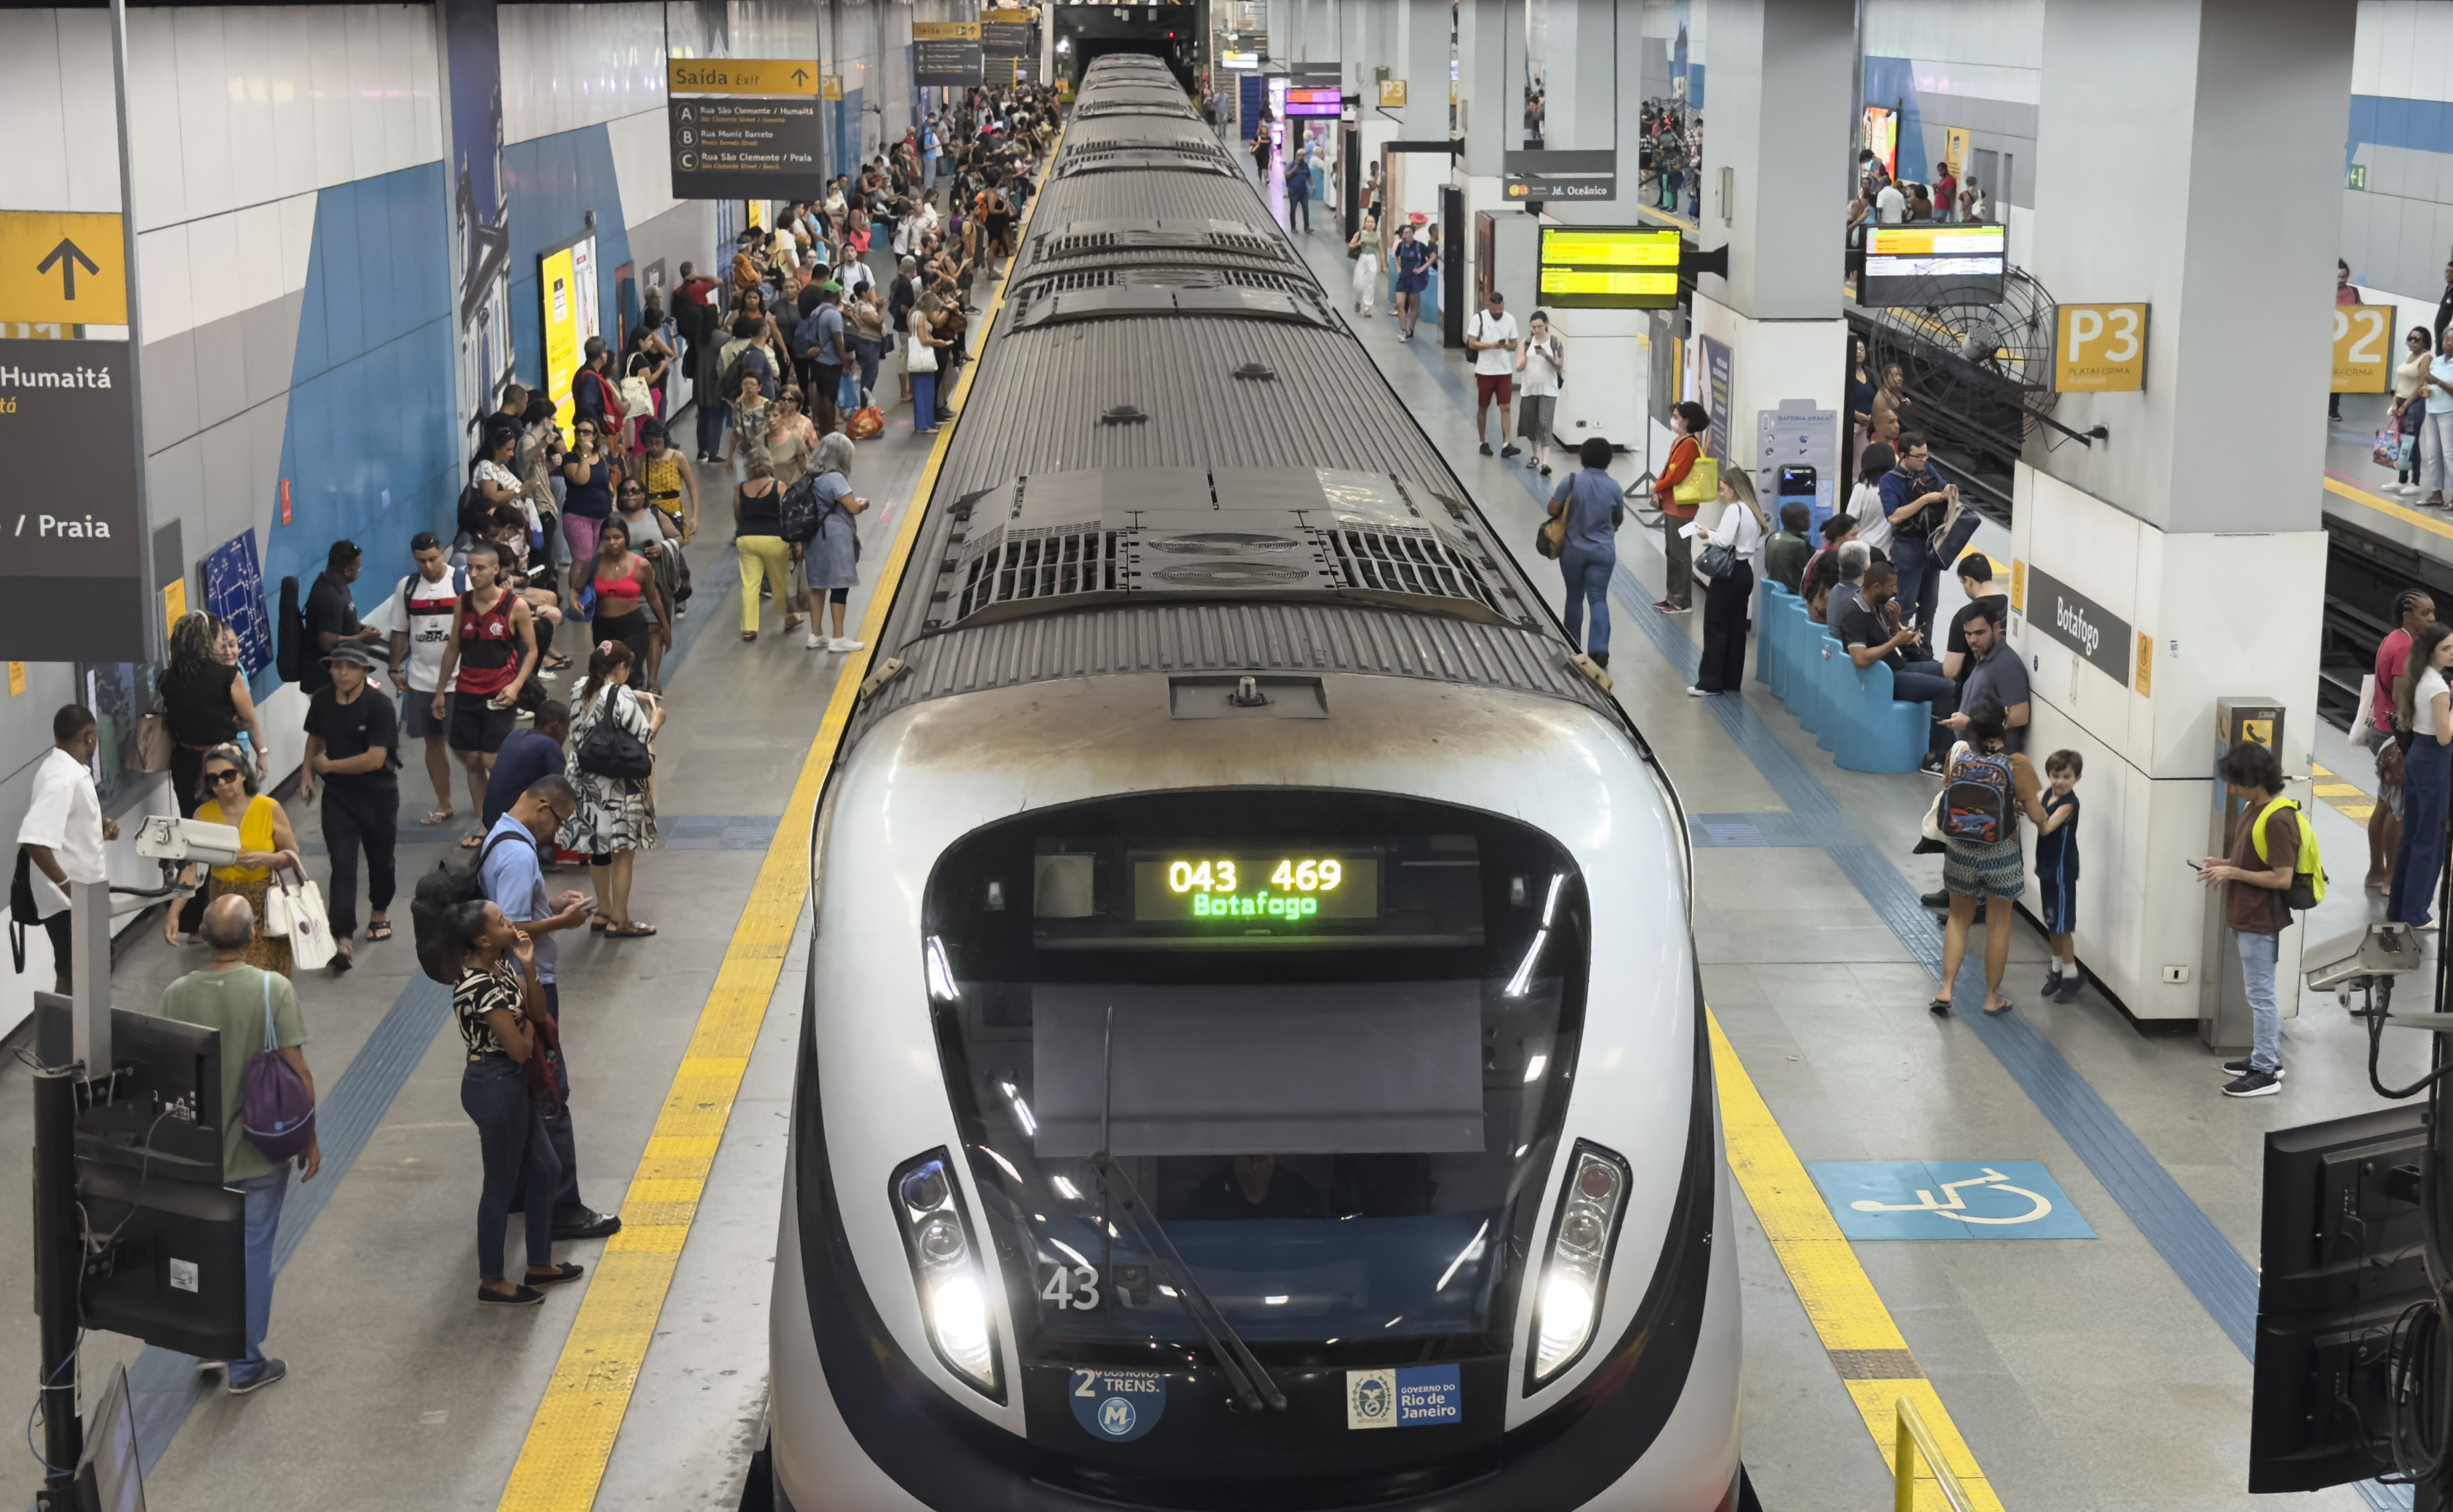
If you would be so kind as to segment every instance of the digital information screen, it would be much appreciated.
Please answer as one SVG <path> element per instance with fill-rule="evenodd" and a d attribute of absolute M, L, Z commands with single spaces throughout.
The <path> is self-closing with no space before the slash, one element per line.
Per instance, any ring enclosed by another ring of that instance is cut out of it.
<path fill-rule="evenodd" d="M 1234 923 L 1299 925 L 1307 920 L 1378 920 L 1381 914 L 1381 858 L 1377 851 L 1335 850 L 1291 846 L 1270 851 L 1236 853 L 1204 849 L 1132 856 L 1133 918 L 1136 923 Z"/>
<path fill-rule="evenodd" d="M 1323 117 L 1334 119 L 1339 116 L 1343 109 L 1343 90 L 1339 88 L 1290 87 L 1286 90 L 1283 114 L 1286 117 Z"/>
<path fill-rule="evenodd" d="M 2006 271 L 2006 228 L 1990 225 L 1922 224 L 1868 228 L 1859 304 L 1877 308 L 1925 303 L 1933 292 L 1945 288 L 1955 297 L 1988 293 L 1999 297 Z"/>
<path fill-rule="evenodd" d="M 1614 229 L 1544 227 L 1541 241 L 1539 289 L 1544 302 L 1563 308 L 1671 308 L 1677 306 L 1682 251 L 1679 232 L 1674 229 L 1636 228 Z"/>

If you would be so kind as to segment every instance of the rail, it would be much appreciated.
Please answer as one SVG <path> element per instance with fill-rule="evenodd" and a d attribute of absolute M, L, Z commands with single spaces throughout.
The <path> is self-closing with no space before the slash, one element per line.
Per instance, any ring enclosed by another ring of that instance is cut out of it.
<path fill-rule="evenodd" d="M 1915 1512 L 1915 1466 L 1920 1456 L 1931 1472 L 1934 1481 L 1954 1512 L 1974 1512 L 1974 1503 L 1948 1466 L 1931 1432 L 1907 1398 L 1902 1397 L 1896 1403 L 1896 1439 L 1894 1452 L 1894 1512 Z"/>

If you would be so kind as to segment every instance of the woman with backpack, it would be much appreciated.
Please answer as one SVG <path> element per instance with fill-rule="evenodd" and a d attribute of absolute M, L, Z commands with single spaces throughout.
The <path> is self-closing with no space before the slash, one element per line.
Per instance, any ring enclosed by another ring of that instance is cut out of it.
<path fill-rule="evenodd" d="M 2024 755 L 2004 749 L 2006 712 L 1997 698 L 1980 693 L 1965 710 L 1964 740 L 1955 745 L 1946 761 L 1944 789 L 1927 832 L 1937 824 L 1945 851 L 1943 881 L 1949 902 L 1941 985 L 1927 1006 L 1937 1016 L 1950 1015 L 1953 987 L 1981 902 L 1986 929 L 1984 1013 L 1999 1016 L 2015 1006 L 2001 991 L 2012 932 L 2012 905 L 2024 892 L 2025 870 L 2018 826 L 2022 813 L 2040 826 L 2047 823 L 2040 778 Z"/>
<path fill-rule="evenodd" d="M 862 649 L 862 643 L 846 637 L 846 619 L 850 589 L 857 585 L 858 543 L 856 516 L 869 507 L 869 501 L 852 493 L 848 476 L 854 459 L 853 443 L 840 430 L 820 440 L 809 469 L 818 508 L 815 533 L 792 549 L 802 562 L 809 592 L 810 629 L 806 647 L 842 653 Z M 830 604 L 833 627 L 831 639 L 822 634 L 823 616 Z"/>
<path fill-rule="evenodd" d="M 598 908 L 589 927 L 613 939 L 656 935 L 656 926 L 632 919 L 628 909 L 636 852 L 658 844 L 651 786 L 652 742 L 665 718 L 660 701 L 633 690 L 638 660 L 627 644 L 607 640 L 596 645 L 585 681 L 573 692 L 571 731 L 573 761 L 572 784 L 578 806 L 555 837 L 561 848 L 588 854 Z"/>

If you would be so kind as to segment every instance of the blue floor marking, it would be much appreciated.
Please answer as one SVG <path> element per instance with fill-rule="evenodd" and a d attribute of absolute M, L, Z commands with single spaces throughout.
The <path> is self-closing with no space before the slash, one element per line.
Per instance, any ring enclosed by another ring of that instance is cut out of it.
<path fill-rule="evenodd" d="M 2017 1011 L 1991 1019 L 1980 1012 L 1960 1017 L 2017 1082 L 2235 1345 L 2253 1360 L 2258 1273 L 2053 1044 Z M 1837 803 L 1740 694 L 1704 701 L 1789 809 L 1825 838 L 1822 846 L 1919 964 L 1939 977 L 1944 941 L 1940 930 L 1888 854 L 1863 841 Z M 1615 571 L 1613 607 L 1645 635 L 1664 659 L 1690 684 L 1700 666 L 1701 649 L 1684 634 L 1683 617 L 1661 614 L 1622 559 Z M 1406 344 L 1463 417 L 1472 416 L 1473 393 L 1444 363 L 1434 342 Z M 2355 1487 L 2376 1512 L 2406 1512 L 2414 1505 L 2410 1488 L 2363 1482 Z M 1970 950 L 1954 987 L 1956 997 L 1982 1004 L 1982 952 Z M 1547 504 L 1537 474 L 1512 468 L 1509 473 L 1537 504 Z"/>
<path fill-rule="evenodd" d="M 2024 1240 L 2094 1240 L 2098 1235 L 2042 1163 L 2019 1160 L 1954 1161 L 1822 1162 L 1805 1166 L 1845 1237 L 1857 1242 L 1946 1242 Z"/>
<path fill-rule="evenodd" d="M 1820 848 L 1822 844 L 1810 828 L 1787 811 L 1726 813 L 1690 813 L 1687 817 L 1691 845 L 1704 848 Z"/>

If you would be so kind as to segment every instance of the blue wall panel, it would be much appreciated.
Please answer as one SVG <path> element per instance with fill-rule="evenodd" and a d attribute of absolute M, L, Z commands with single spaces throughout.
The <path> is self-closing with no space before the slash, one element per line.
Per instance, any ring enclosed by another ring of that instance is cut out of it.
<path fill-rule="evenodd" d="M 586 212 L 596 212 L 599 308 L 609 344 L 619 290 L 615 270 L 631 257 L 608 129 L 601 124 L 505 147 L 503 160 L 509 202 L 510 300 L 515 375 L 525 387 L 540 387 L 543 373 L 542 320 L 539 308 L 538 260 L 541 255 L 586 233 Z"/>
<path fill-rule="evenodd" d="M 1936 159 L 1925 136 L 1913 63 L 1905 58 L 1870 55 L 1864 59 L 1864 102 L 1865 106 L 1889 108 L 1899 113 L 1895 176 L 1910 182 L 1927 182 L 1930 166 Z M 1851 138 L 1862 135 L 1862 122 L 1852 124 Z"/>
<path fill-rule="evenodd" d="M 355 587 L 362 611 L 380 602 L 409 556 L 408 541 L 420 530 L 448 528 L 457 502 L 460 464 L 435 416 L 450 413 L 453 358 L 446 179 L 438 162 L 328 189 L 319 194 L 285 424 L 279 474 L 290 487 L 291 523 L 282 525 L 277 507 L 266 549 L 267 582 L 293 574 L 306 583 L 322 569 L 329 543 L 344 536 L 359 543 L 369 567 Z"/>

